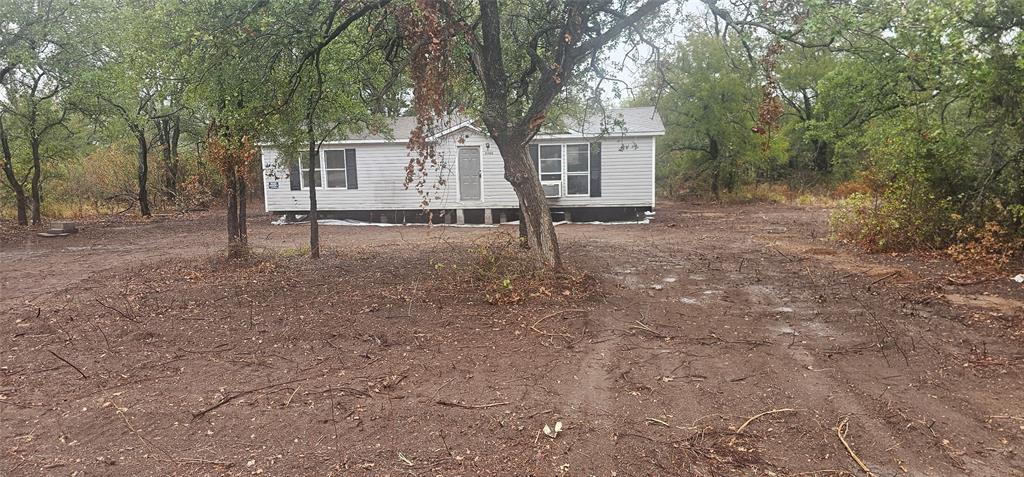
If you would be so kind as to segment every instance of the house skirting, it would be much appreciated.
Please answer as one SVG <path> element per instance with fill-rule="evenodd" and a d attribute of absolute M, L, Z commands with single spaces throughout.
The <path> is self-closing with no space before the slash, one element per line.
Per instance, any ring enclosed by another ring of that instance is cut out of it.
<path fill-rule="evenodd" d="M 465 208 L 461 209 L 437 209 L 427 212 L 418 209 L 400 210 L 322 210 L 317 212 L 321 219 L 355 220 L 374 223 L 399 223 L 468 224 L 498 224 L 519 220 L 519 210 L 503 208 Z M 553 221 L 580 222 L 611 222 L 642 221 L 645 217 L 644 213 L 653 210 L 648 207 L 551 207 Z M 282 214 L 287 221 L 300 221 L 309 211 L 292 211 Z"/>

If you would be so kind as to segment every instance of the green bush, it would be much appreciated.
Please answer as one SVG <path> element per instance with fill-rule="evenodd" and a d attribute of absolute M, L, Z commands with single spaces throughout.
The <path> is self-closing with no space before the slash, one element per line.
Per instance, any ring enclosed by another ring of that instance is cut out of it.
<path fill-rule="evenodd" d="M 830 218 L 832 233 L 838 239 L 855 243 L 875 252 L 901 251 L 944 248 L 955 238 L 958 220 L 948 199 L 937 199 L 932 195 L 916 193 L 906 188 L 892 188 L 879 197 L 857 192 L 842 200 Z"/>

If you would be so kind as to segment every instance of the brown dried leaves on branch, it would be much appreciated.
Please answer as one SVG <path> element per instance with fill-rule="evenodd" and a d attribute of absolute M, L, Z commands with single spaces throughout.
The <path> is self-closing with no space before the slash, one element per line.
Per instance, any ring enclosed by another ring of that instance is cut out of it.
<path fill-rule="evenodd" d="M 206 138 L 205 151 L 206 157 L 209 162 L 217 166 L 223 177 L 234 174 L 241 180 L 248 182 L 250 176 L 246 173 L 259 155 L 259 151 L 252 143 L 248 136 L 235 137 L 235 136 L 211 134 Z"/>
<path fill-rule="evenodd" d="M 781 43 L 773 42 L 759 61 L 763 77 L 761 101 L 759 105 L 756 125 L 753 130 L 764 137 L 762 144 L 762 152 L 768 152 L 771 146 L 772 132 L 777 128 L 784 111 L 783 106 L 779 98 L 779 92 L 781 88 L 775 69 L 777 65 L 777 57 L 783 50 Z"/>
<path fill-rule="evenodd" d="M 453 75 L 453 62 L 450 54 L 452 34 L 441 19 L 437 2 L 433 0 L 418 0 L 414 3 L 398 5 L 397 17 L 401 19 L 400 27 L 404 38 L 410 42 L 409 65 L 409 74 L 413 84 L 412 106 L 416 114 L 417 125 L 410 134 L 408 149 L 414 153 L 406 167 L 405 188 L 414 187 L 423 198 L 423 208 L 428 207 L 430 199 L 428 180 L 431 170 L 437 171 L 441 165 L 436 149 L 437 143 L 431 139 L 444 125 L 450 81 Z M 435 190 L 444 185 L 444 178 L 438 173 L 437 181 L 432 185 Z"/>

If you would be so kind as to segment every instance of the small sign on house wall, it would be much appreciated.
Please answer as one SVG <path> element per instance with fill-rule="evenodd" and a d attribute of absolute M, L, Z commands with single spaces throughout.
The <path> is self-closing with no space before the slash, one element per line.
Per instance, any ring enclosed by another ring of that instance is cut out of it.
<path fill-rule="evenodd" d="M 268 188 L 271 189 L 278 189 L 279 187 L 279 182 L 277 181 L 269 181 L 268 184 Z"/>

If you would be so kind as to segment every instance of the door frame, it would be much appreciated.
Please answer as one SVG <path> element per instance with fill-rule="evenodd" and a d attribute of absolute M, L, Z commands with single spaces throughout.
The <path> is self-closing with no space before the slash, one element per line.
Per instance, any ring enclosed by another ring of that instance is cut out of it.
<path fill-rule="evenodd" d="M 457 146 L 456 151 L 456 185 L 459 201 L 460 202 L 466 202 L 467 200 L 463 199 L 461 184 L 461 165 L 459 159 L 459 152 L 463 149 L 476 149 L 477 151 L 479 175 L 479 183 L 480 195 L 479 199 L 470 199 L 469 202 L 484 202 L 485 187 L 483 179 L 483 173 L 484 171 L 483 164 L 484 163 L 481 145 L 476 145 L 474 146 Z"/>

